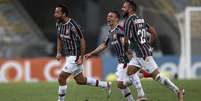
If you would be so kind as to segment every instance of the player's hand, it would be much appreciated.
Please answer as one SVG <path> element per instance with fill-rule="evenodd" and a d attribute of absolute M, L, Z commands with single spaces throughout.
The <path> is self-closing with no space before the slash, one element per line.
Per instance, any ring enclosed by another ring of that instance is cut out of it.
<path fill-rule="evenodd" d="M 83 64 L 83 57 L 79 56 L 78 61 L 77 59 L 76 64 L 80 65 Z"/>
<path fill-rule="evenodd" d="M 86 60 L 87 59 L 88 59 L 92 57 L 92 54 L 88 53 L 84 56 Z"/>
<path fill-rule="evenodd" d="M 61 53 L 57 53 L 56 57 L 57 61 L 61 60 L 61 56 L 62 58 Z"/>

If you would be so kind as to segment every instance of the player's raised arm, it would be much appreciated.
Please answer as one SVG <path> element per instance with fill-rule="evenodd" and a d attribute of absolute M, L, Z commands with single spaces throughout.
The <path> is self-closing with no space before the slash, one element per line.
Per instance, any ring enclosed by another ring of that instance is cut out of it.
<path fill-rule="evenodd" d="M 98 54 L 104 50 L 108 47 L 109 38 L 107 38 L 106 41 L 105 41 L 102 43 L 95 49 L 91 52 L 85 55 L 85 56 L 87 59 L 93 56 Z"/>
<path fill-rule="evenodd" d="M 148 24 L 147 25 L 148 29 L 146 30 L 151 34 L 150 41 L 151 46 L 155 40 L 157 36 L 157 33 L 154 27 Z"/>
<path fill-rule="evenodd" d="M 107 48 L 107 45 L 104 43 L 106 42 L 102 43 L 96 48 L 96 49 L 91 52 L 92 55 L 96 55 L 103 51 L 103 50 Z"/>

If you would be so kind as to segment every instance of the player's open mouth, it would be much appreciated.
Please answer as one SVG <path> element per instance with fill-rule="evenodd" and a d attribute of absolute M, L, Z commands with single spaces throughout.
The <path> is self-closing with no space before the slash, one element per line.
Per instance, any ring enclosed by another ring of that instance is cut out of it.
<path fill-rule="evenodd" d="M 107 20 L 107 23 L 110 24 L 112 22 L 109 20 Z"/>

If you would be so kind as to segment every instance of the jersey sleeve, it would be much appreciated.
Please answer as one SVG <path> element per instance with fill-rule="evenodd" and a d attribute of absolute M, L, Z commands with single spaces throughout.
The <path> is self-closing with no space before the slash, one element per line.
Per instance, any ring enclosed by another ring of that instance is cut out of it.
<path fill-rule="evenodd" d="M 110 41 L 110 39 L 109 35 L 107 35 L 103 42 L 104 43 L 106 44 L 104 45 L 108 45 Z"/>
<path fill-rule="evenodd" d="M 81 26 L 77 24 L 73 19 L 72 21 L 73 27 L 72 25 L 71 30 L 75 33 L 77 37 L 81 39 L 82 37 L 83 39 L 83 31 L 81 30 Z"/>

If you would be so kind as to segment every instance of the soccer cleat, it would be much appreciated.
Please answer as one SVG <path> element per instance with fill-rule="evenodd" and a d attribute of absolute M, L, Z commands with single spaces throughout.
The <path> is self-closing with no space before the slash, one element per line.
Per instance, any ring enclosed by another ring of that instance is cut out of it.
<path fill-rule="evenodd" d="M 137 97 L 136 101 L 148 101 L 148 99 L 144 96 L 140 97 Z"/>
<path fill-rule="evenodd" d="M 107 98 L 109 98 L 111 96 L 112 92 L 112 82 L 107 82 L 107 85 L 106 90 L 108 94 L 107 93 Z"/>
<path fill-rule="evenodd" d="M 185 91 L 182 87 L 180 90 L 179 88 L 178 95 L 178 101 L 184 101 L 184 95 Z"/>

